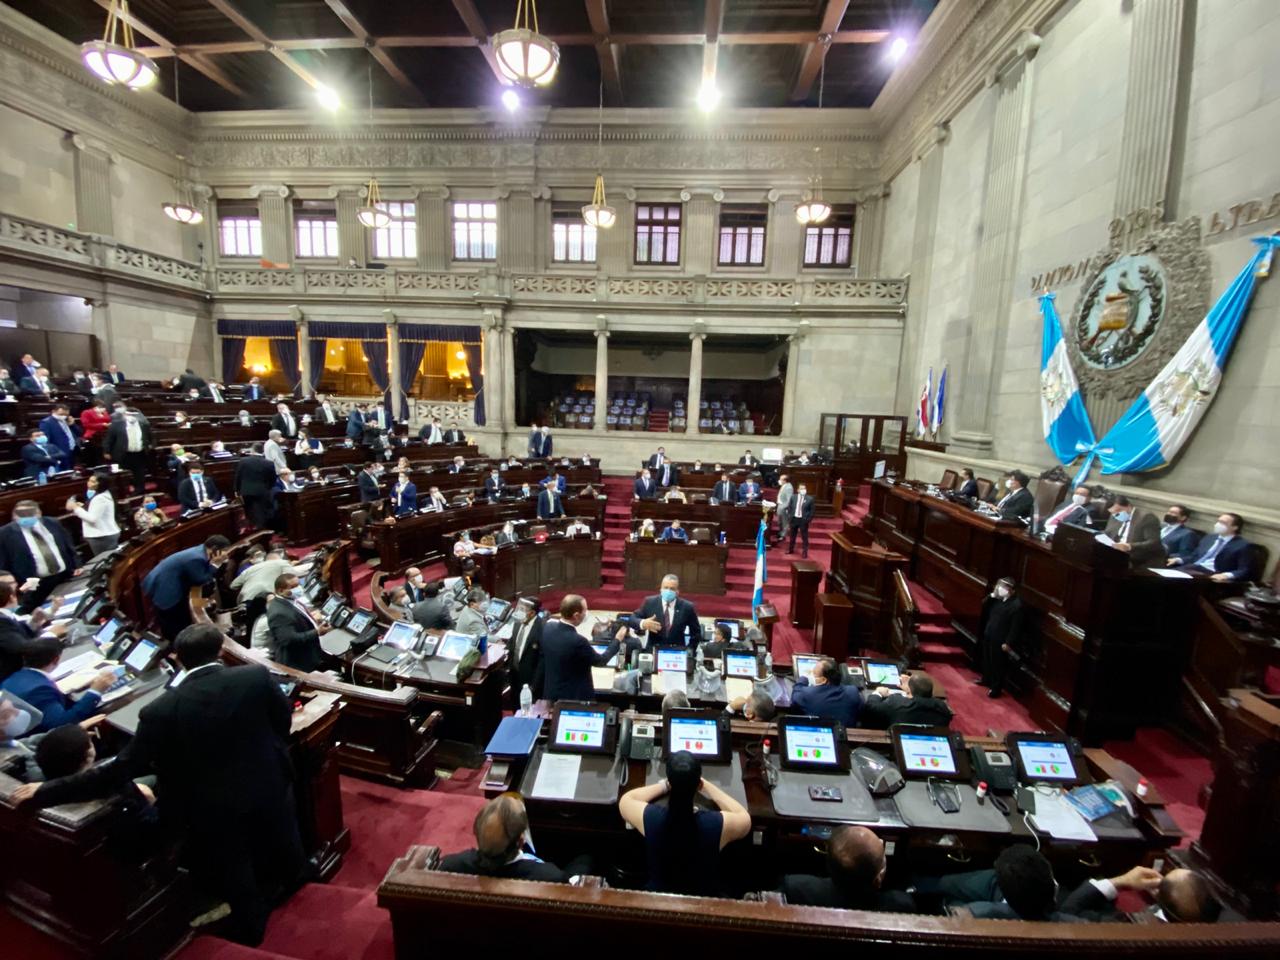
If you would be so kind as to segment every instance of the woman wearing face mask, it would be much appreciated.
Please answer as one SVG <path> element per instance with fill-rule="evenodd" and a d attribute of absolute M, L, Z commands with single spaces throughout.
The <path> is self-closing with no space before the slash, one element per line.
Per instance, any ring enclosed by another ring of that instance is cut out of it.
<path fill-rule="evenodd" d="M 165 524 L 166 516 L 159 510 L 157 502 L 153 496 L 147 496 L 140 507 L 135 511 L 133 516 L 135 524 L 141 533 L 150 530 Z"/>
<path fill-rule="evenodd" d="M 984 601 L 979 628 L 982 675 L 975 683 L 990 687 L 989 697 L 995 699 L 1001 695 L 1009 659 L 1021 650 L 1024 619 L 1023 602 L 1014 593 L 1015 584 L 1012 578 L 1006 577 L 998 581 L 993 591 Z"/>
<path fill-rule="evenodd" d="M 453 553 L 455 557 L 461 559 L 471 557 L 475 550 L 475 545 L 472 543 L 470 531 L 464 531 L 459 537 L 454 546 Z"/>
<path fill-rule="evenodd" d="M 253 423 L 250 413 L 246 410 L 238 411 L 237 422 L 240 427 L 252 427 Z"/>
<path fill-rule="evenodd" d="M 390 500 L 394 513 L 397 517 L 415 513 L 418 508 L 418 498 L 416 486 L 409 479 L 409 474 L 407 470 L 401 470 L 398 474 L 397 481 L 391 489 Z"/>
<path fill-rule="evenodd" d="M 224 441 L 218 440 L 211 444 L 209 455 L 212 458 L 226 458 L 232 455 L 226 450 Z"/>
<path fill-rule="evenodd" d="M 320 440 L 309 436 L 307 430 L 299 430 L 297 439 L 294 445 L 294 453 L 302 467 L 308 468 L 317 463 L 324 453 L 324 446 Z"/>
<path fill-rule="evenodd" d="M 119 544 L 120 530 L 115 517 L 115 503 L 106 475 L 94 474 L 88 478 L 84 505 L 74 497 L 69 498 L 66 505 L 68 510 L 82 520 L 82 535 L 94 556 L 113 549 Z"/>

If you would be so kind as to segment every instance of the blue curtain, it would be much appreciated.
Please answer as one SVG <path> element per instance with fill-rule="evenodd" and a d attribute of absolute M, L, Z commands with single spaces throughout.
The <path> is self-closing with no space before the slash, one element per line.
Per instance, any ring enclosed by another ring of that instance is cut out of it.
<path fill-rule="evenodd" d="M 389 409 L 389 392 L 388 351 L 386 339 L 379 340 L 362 340 L 361 345 L 367 360 L 367 366 L 369 374 L 378 390 L 382 393 L 384 406 Z"/>
<path fill-rule="evenodd" d="M 309 387 L 313 394 L 316 390 L 323 374 L 325 361 L 327 354 L 327 339 L 313 336 L 309 341 L 310 379 Z"/>
<path fill-rule="evenodd" d="M 477 426 L 485 426 L 486 420 L 484 398 L 484 382 L 482 360 L 482 350 L 480 345 L 464 344 L 464 349 L 468 371 L 475 393 L 473 412 L 473 420 Z"/>
<path fill-rule="evenodd" d="M 400 419 L 408 421 L 409 417 L 409 405 L 408 394 L 412 389 L 421 362 L 425 351 L 426 342 L 418 341 L 406 341 L 402 339 L 399 343 L 400 379 L 399 390 Z"/>
<path fill-rule="evenodd" d="M 296 325 L 291 321 L 267 321 L 224 319 L 217 321 L 217 332 L 224 336 L 249 337 L 296 338 Z"/>
<path fill-rule="evenodd" d="M 295 338 L 285 339 L 270 339 L 270 346 L 272 354 L 285 376 L 292 390 L 296 392 L 301 382 L 301 376 L 298 369 L 299 361 L 298 342 Z"/>
<path fill-rule="evenodd" d="M 246 339 L 239 337 L 223 337 L 221 342 L 223 379 L 225 383 L 235 383 L 242 369 L 246 347 Z"/>
<path fill-rule="evenodd" d="M 403 323 L 399 325 L 401 339 L 444 342 L 459 341 L 465 344 L 482 342 L 480 326 L 473 325 L 421 324 Z"/>
<path fill-rule="evenodd" d="M 376 337 L 385 336 L 385 324 L 380 322 L 336 321 L 310 321 L 309 330 L 312 337 L 324 337 L 336 339 L 357 340 L 364 340 Z"/>

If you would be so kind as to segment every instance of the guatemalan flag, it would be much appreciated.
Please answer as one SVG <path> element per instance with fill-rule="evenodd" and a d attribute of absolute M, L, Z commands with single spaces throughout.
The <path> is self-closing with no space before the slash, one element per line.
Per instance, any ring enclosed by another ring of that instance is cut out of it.
<path fill-rule="evenodd" d="M 1092 429 L 1071 364 L 1054 304 L 1055 294 L 1047 293 L 1040 298 L 1043 321 L 1041 375 L 1041 403 L 1043 432 L 1046 441 L 1062 464 L 1069 464 L 1082 453 L 1092 453 L 1096 446 Z"/>
<path fill-rule="evenodd" d="M 930 418 L 930 407 L 932 387 L 932 368 L 930 368 L 928 376 L 918 403 L 916 437 L 924 437 L 929 430 Z"/>
<path fill-rule="evenodd" d="M 766 520 L 762 519 L 760 525 L 757 536 L 757 555 L 755 568 L 753 601 L 752 608 L 753 622 L 758 622 L 757 608 L 764 602 L 763 587 L 767 580 L 766 557 Z"/>
<path fill-rule="evenodd" d="M 1258 279 L 1269 276 L 1272 257 L 1280 242 L 1280 235 L 1253 239 L 1259 249 L 1172 358 L 1099 444 L 1098 456 L 1105 474 L 1153 470 L 1168 464 L 1190 437 L 1216 394 L 1221 381 L 1223 369 L 1248 308 Z"/>
<path fill-rule="evenodd" d="M 936 438 L 944 418 L 947 375 L 947 368 L 944 364 L 944 369 L 939 381 L 933 404 L 932 412 L 931 433 Z"/>

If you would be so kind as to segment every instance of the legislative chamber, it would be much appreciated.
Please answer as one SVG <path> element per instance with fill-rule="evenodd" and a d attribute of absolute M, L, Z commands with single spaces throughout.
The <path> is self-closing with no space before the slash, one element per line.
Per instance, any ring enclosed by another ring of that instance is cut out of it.
<path fill-rule="evenodd" d="M 442 4 L 0 0 L 0 738 L 0 954 L 36 960 L 406 960 L 504 942 L 530 954 L 598 951 L 630 936 L 712 952 L 846 948 L 877 959 L 913 951 L 960 957 L 1230 958 L 1280 955 L 1280 511 L 1274 501 L 1280 246 L 1275 4 L 1208 0 L 814 0 L 805 3 L 462 0 Z"/>

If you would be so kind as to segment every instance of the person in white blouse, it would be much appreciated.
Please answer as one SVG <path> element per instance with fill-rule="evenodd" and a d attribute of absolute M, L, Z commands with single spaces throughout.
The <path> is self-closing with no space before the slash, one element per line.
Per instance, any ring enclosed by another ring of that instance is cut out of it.
<path fill-rule="evenodd" d="M 294 452 L 303 467 L 308 467 L 317 462 L 324 454 L 324 445 L 319 439 L 311 438 L 306 430 L 300 430 L 294 446 Z"/>
<path fill-rule="evenodd" d="M 90 548 L 91 554 L 96 555 L 113 549 L 118 545 L 121 532 L 116 520 L 114 499 L 104 476 L 96 473 L 88 478 L 85 499 L 83 504 L 74 496 L 67 500 L 67 509 L 81 519 L 83 538 Z"/>

